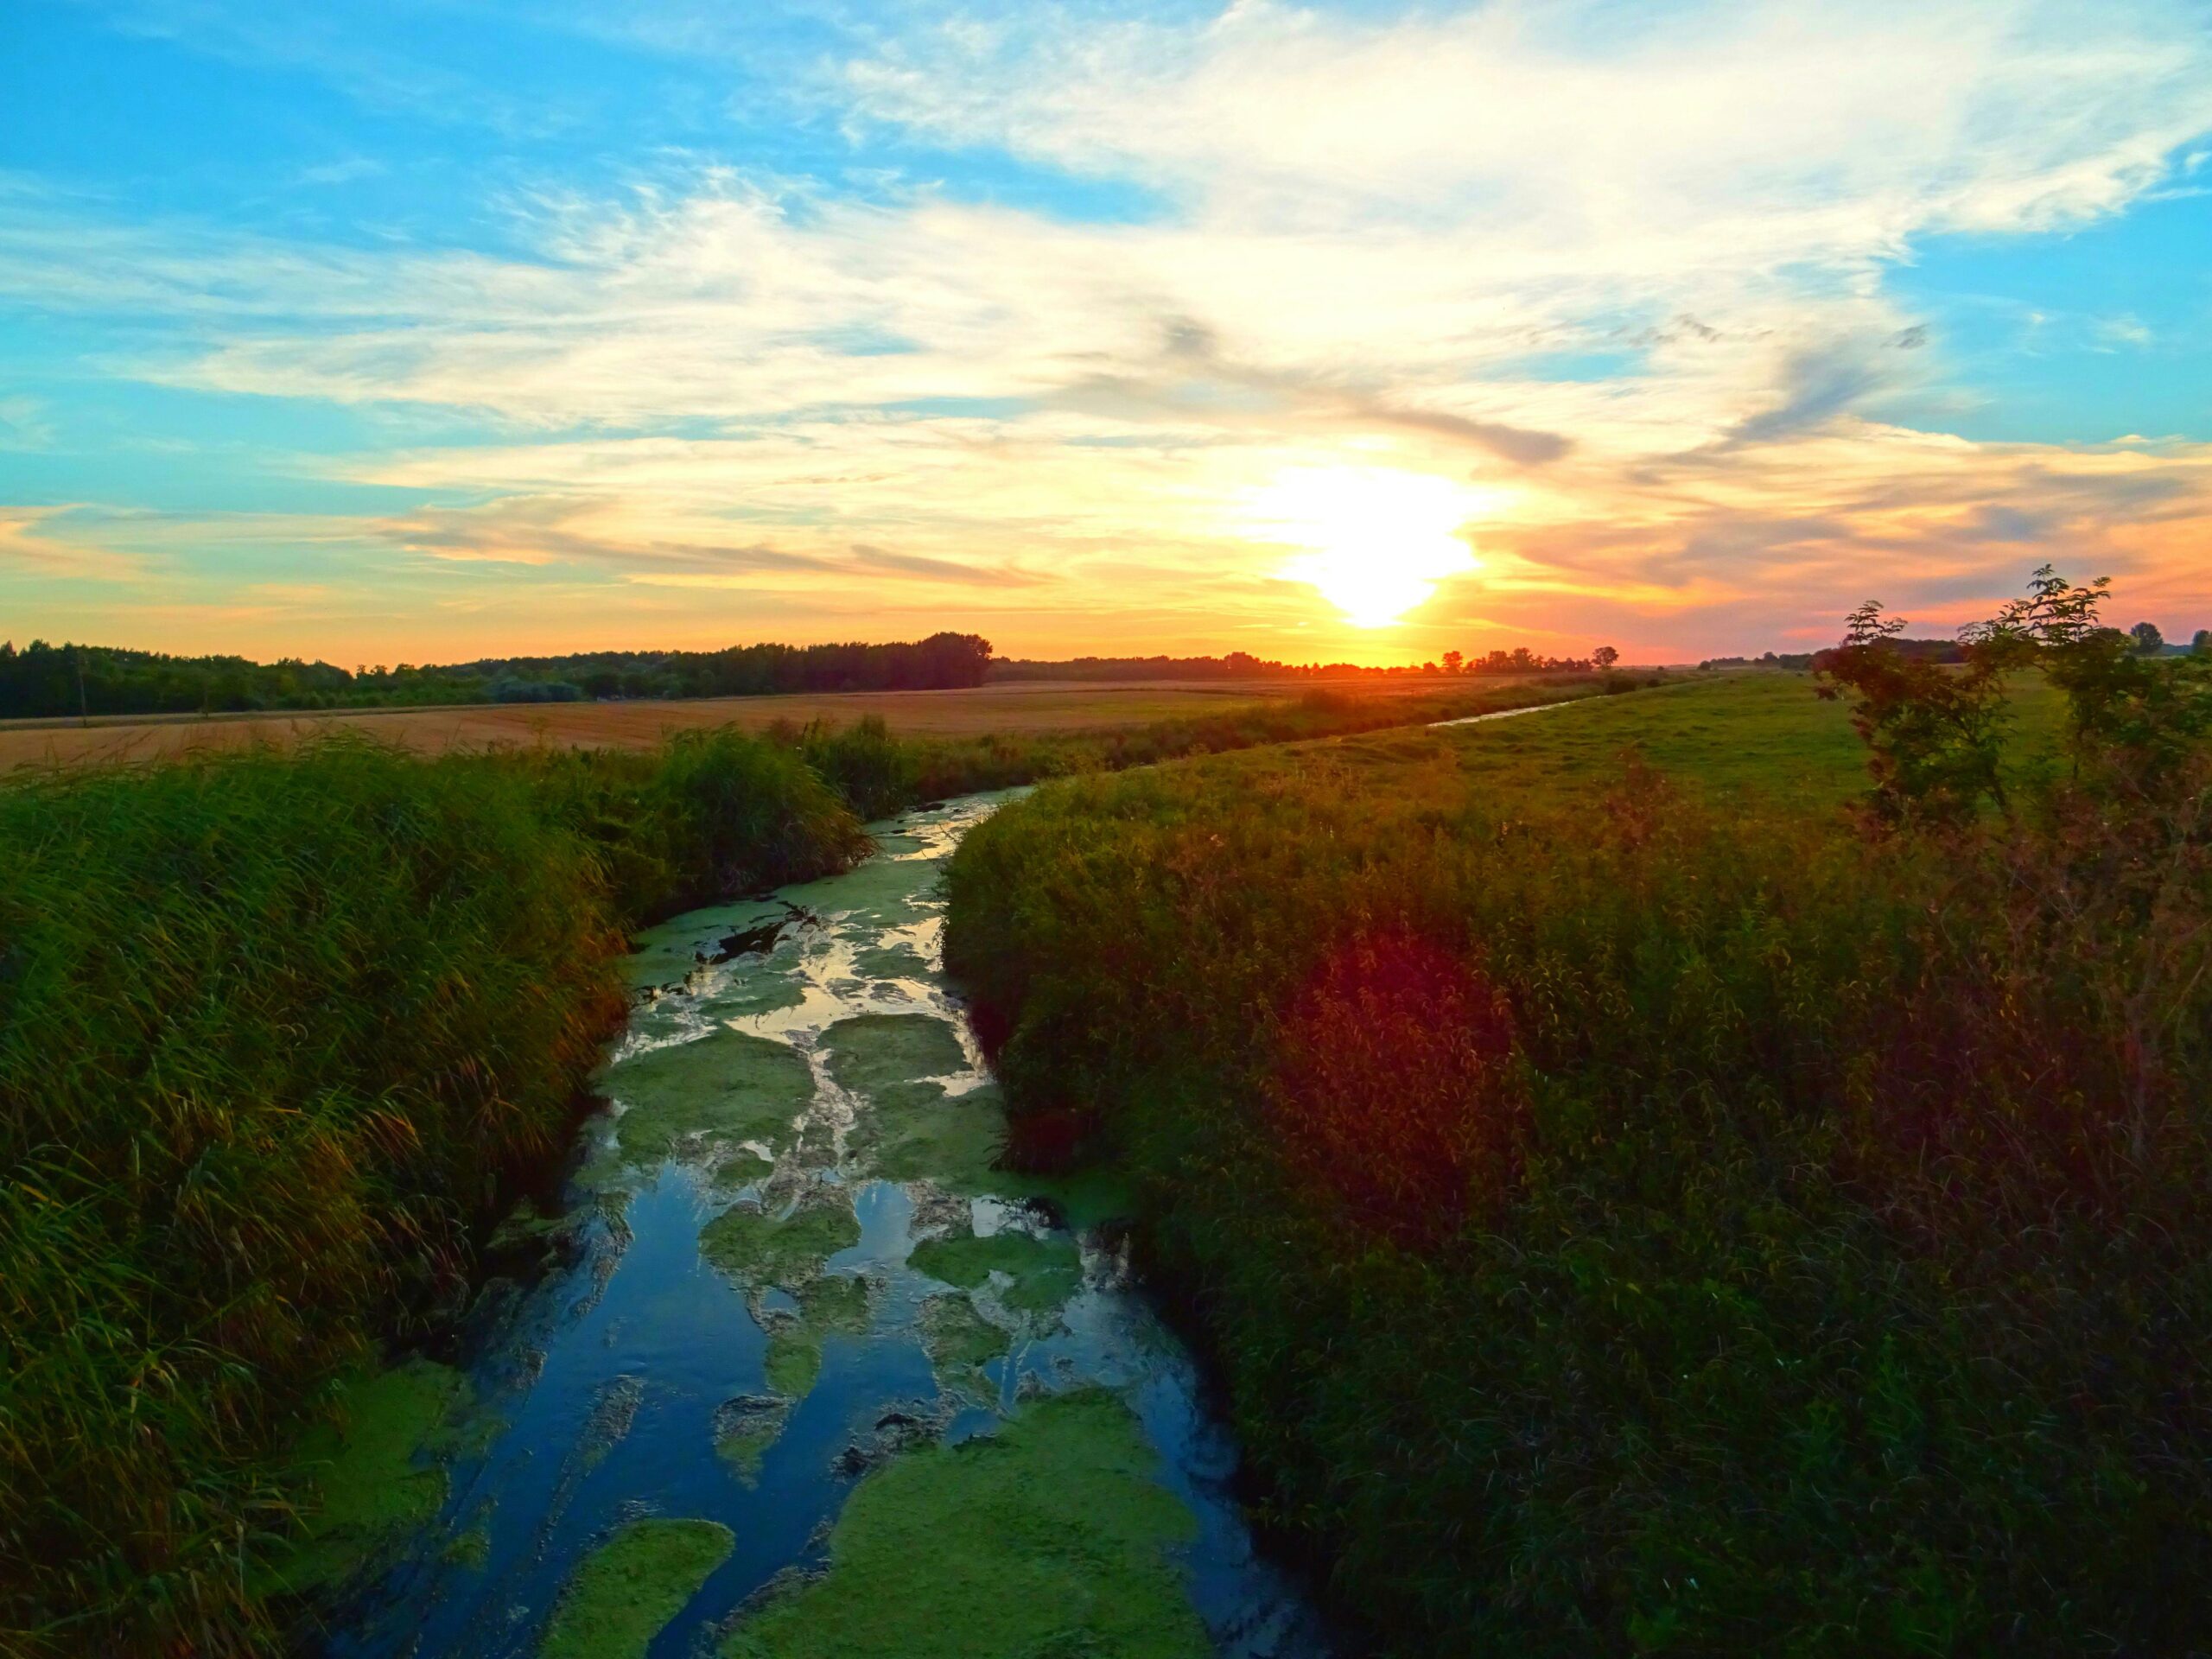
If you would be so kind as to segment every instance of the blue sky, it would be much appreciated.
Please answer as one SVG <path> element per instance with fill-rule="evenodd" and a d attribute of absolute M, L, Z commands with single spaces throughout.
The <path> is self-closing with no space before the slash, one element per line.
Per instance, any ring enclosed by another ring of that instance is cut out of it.
<path fill-rule="evenodd" d="M 422 3 L 276 9 L 195 0 L 16 1 L 0 31 L 0 634 L 391 662 L 512 650 L 901 635 L 974 626 L 1017 654 L 1168 649 L 1394 660 L 1514 642 L 1678 657 L 1826 639 L 1843 608 L 1875 592 L 1934 629 L 1986 610 L 2039 563 L 2115 576 L 2123 607 L 2180 635 L 2212 624 L 2212 20 L 2201 3 L 1472 6 Z"/>

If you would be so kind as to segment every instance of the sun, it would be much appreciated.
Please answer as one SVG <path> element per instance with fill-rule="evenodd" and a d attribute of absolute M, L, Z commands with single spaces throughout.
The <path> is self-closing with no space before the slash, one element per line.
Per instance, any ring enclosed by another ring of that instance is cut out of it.
<path fill-rule="evenodd" d="M 1432 595 L 1440 581 L 1480 568 L 1461 531 L 1469 520 L 1494 505 L 1491 494 L 1436 475 L 1378 467 L 1329 467 L 1287 468 L 1249 498 L 1250 534 L 1306 550 L 1281 567 L 1281 575 L 1312 585 L 1356 628 L 1391 626 Z"/>

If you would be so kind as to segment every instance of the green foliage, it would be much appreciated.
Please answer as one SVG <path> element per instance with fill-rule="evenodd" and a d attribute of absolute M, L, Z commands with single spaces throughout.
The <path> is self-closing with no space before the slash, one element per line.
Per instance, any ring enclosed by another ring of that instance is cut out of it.
<path fill-rule="evenodd" d="M 2102 626 L 2100 613 L 2109 579 L 2075 587 L 2046 565 L 2034 574 L 2027 597 L 2009 603 L 1997 618 L 1968 631 L 1978 653 L 2011 664 L 2036 667 L 2068 700 L 2075 777 L 2098 789 L 2131 798 L 2165 799 L 2184 781 L 2192 759 L 2212 725 L 2212 663 L 2199 658 L 2154 661 L 2161 644 L 2153 627 L 2146 646 L 2139 624 L 2133 637 Z"/>
<path fill-rule="evenodd" d="M 681 740 L 658 753 L 414 758 L 340 736 L 286 753 L 255 750 L 135 770 L 15 776 L 0 798 L 0 1637 L 29 1651 L 239 1653 L 273 1646 L 271 1618 L 240 1571 L 277 1548 L 294 1498 L 279 1478 L 283 1447 L 327 1382 L 386 1338 L 438 1320 L 466 1283 L 472 1249 L 518 1177 L 540 1172 L 568 1145 L 581 1084 L 622 1007 L 616 964 L 628 926 L 725 881 L 751 885 L 838 869 L 865 845 L 851 815 L 793 755 L 754 740 L 722 733 Z"/>
<path fill-rule="evenodd" d="M 1198 1320 L 1275 1523 L 1325 1565 L 1332 1600 L 1390 1653 L 1832 1652 L 2183 1650 L 2196 1639 L 2193 1586 L 2212 1576 L 2212 1423 L 2187 1383 L 2212 1361 L 2212 767 L 2199 749 L 2154 807 L 2052 786 L 1942 836 L 1866 836 L 1841 811 L 1859 760 L 1835 711 L 1783 677 L 1747 677 L 1469 730 L 1289 748 L 1044 789 L 972 831 L 950 867 L 947 954 L 996 1037 L 1016 1145 L 1109 1158 L 1134 1180 L 1147 1253 Z M 2050 706 L 2030 681 L 2017 725 L 2032 734 Z"/>
<path fill-rule="evenodd" d="M 2004 654 L 1988 648 L 1972 652 L 1963 667 L 1955 671 L 1926 656 L 1906 655 L 1892 644 L 1906 625 L 1902 619 L 1884 617 L 1879 602 L 1869 601 L 1851 613 L 1844 644 L 1820 657 L 1825 677 L 1853 692 L 1853 723 L 1866 745 L 1874 787 L 1872 806 L 1884 822 L 1955 824 L 1971 819 L 1986 799 L 2005 804 L 2000 765 L 2005 715 Z M 1823 681 L 1819 695 L 1833 698 L 1835 687 Z"/>

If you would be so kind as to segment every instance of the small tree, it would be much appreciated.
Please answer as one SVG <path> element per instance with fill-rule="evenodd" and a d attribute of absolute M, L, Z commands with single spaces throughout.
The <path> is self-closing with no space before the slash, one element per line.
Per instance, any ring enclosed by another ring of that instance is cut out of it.
<path fill-rule="evenodd" d="M 2129 634 L 2102 625 L 2099 613 L 2110 581 L 2103 577 L 2086 587 L 2074 587 L 2047 565 L 2034 573 L 2028 598 L 2011 602 L 1997 618 L 1967 631 L 1974 648 L 2008 665 L 2035 665 L 2068 699 L 2075 777 L 2087 773 L 2098 788 L 2129 795 L 2156 793 L 2181 775 L 2192 748 L 2212 727 L 2212 662 L 2197 657 L 2175 662 L 2152 660 L 2143 653 L 2141 636 L 2148 623 Z"/>
<path fill-rule="evenodd" d="M 1999 766 L 2005 709 L 2001 677 L 2007 654 L 1995 646 L 1969 645 L 1963 670 L 1948 669 L 1924 658 L 1907 658 L 1891 643 L 1906 625 L 1904 620 L 1885 615 L 1879 601 L 1867 601 L 1851 613 L 1842 645 L 1821 655 L 1819 696 L 1833 699 L 1843 687 L 1853 692 L 1853 723 L 1870 750 L 1869 767 L 1874 781 L 1873 810 L 1884 823 L 1960 823 L 1971 819 L 1984 797 L 2006 804 Z"/>
<path fill-rule="evenodd" d="M 1609 644 L 1599 646 L 1592 653 L 1592 660 L 1595 666 L 1601 671 L 1610 671 L 1618 663 L 1620 652 Z"/>
<path fill-rule="evenodd" d="M 2138 654 L 2145 657 L 2156 657 L 2162 653 L 2164 643 L 2160 630 L 2152 622 L 2145 620 L 2138 622 L 2129 632 Z"/>
<path fill-rule="evenodd" d="M 2199 629 L 2195 635 L 2192 643 L 2193 653 L 2199 658 L 2212 657 L 2212 629 Z"/>
<path fill-rule="evenodd" d="M 1464 659 L 1463 654 L 1459 650 L 1450 650 L 1443 653 L 1442 664 L 1445 673 L 1458 676 L 1463 671 Z"/>

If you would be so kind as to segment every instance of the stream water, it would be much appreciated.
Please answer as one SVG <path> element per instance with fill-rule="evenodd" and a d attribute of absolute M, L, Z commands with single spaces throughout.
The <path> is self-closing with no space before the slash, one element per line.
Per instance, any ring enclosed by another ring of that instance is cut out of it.
<path fill-rule="evenodd" d="M 450 1459 L 446 1499 L 433 1525 L 326 1644 L 337 1659 L 483 1659 L 539 1653 L 582 1567 L 624 1526 L 650 1517 L 694 1519 L 728 1528 L 727 1554 L 665 1598 L 677 1605 L 646 1649 L 657 1659 L 712 1653 L 781 1592 L 835 1586 L 847 1552 L 836 1523 L 852 1496 L 905 1465 L 954 1471 L 952 1447 L 986 1435 L 1017 1441 L 1024 1419 L 1077 1395 L 1128 1419 L 1134 1476 L 1168 1494 L 1165 1573 L 1195 1646 L 1238 1659 L 1306 1659 L 1325 1650 L 1315 1621 L 1289 1581 L 1257 1555 L 1230 1489 L 1236 1450 L 1210 1413 L 1192 1360 L 1150 1309 L 1098 1219 L 1111 1205 L 1082 1191 L 1047 1195 L 988 1167 L 1003 1114 L 939 964 L 939 868 L 963 833 L 1007 797 L 990 795 L 927 808 L 878 829 L 879 853 L 845 875 L 679 918 L 645 937 L 630 968 L 640 1000 L 600 1085 L 613 1104 L 588 1123 L 563 1215 L 522 1217 L 501 1245 L 557 1264 L 528 1287 L 487 1296 L 468 1338 L 471 1420 Z M 921 1570 L 954 1572 L 979 1547 L 970 1528 L 918 1531 Z M 1120 1653 L 1090 1637 L 1020 1652 Z M 1056 1475 L 1047 1463 L 1022 1490 L 1049 1502 Z M 992 1537 L 995 1560 L 1023 1546 Z"/>

